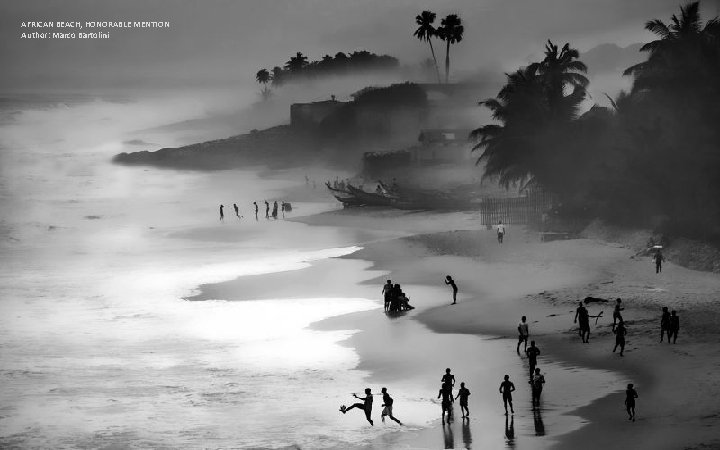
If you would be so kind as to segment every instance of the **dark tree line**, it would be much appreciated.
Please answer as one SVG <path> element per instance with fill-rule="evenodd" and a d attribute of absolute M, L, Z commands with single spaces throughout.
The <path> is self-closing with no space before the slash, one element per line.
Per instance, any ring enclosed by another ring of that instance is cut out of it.
<path fill-rule="evenodd" d="M 720 20 L 715 18 L 702 23 L 696 1 L 681 7 L 679 15 L 673 15 L 668 25 L 657 18 L 646 23 L 646 29 L 657 35 L 657 39 L 644 45 L 641 50 L 647 53 L 647 60 L 628 69 L 623 73 L 634 78 L 632 88 L 611 100 L 612 108 L 595 107 L 579 116 L 579 107 L 587 94 L 586 66 L 578 60 L 579 54 L 567 44 L 560 49 L 549 41 L 543 60 L 507 75 L 507 83 L 496 97 L 480 103 L 491 110 L 498 123 L 482 126 L 472 133 L 487 175 L 496 176 L 505 186 L 518 183 L 538 187 L 558 195 L 568 213 L 602 218 L 612 223 L 658 227 L 665 232 L 697 238 L 720 240 Z"/>

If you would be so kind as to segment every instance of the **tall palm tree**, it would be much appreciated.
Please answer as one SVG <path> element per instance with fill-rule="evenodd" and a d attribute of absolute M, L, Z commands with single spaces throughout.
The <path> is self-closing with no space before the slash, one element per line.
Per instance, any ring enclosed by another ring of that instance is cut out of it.
<path fill-rule="evenodd" d="M 302 71 L 308 64 L 308 60 L 307 56 L 303 55 L 302 52 L 297 52 L 295 56 L 291 57 L 290 60 L 285 63 L 285 68 L 289 70 L 291 73 L 296 74 Z"/>
<path fill-rule="evenodd" d="M 439 68 L 438 64 L 432 43 L 432 38 L 437 35 L 437 31 L 433 24 L 437 15 L 433 12 L 427 10 L 416 16 L 416 23 L 418 27 L 412 35 L 416 37 L 421 41 L 426 40 L 429 44 L 436 71 L 438 82 L 439 84 L 441 82 Z"/>
<path fill-rule="evenodd" d="M 437 30 L 437 35 L 446 42 L 445 77 L 445 82 L 448 83 L 449 79 L 450 57 L 449 58 L 450 45 L 460 42 L 463 38 L 464 28 L 461 20 L 459 16 L 455 14 L 451 14 L 441 20 L 441 25 Z"/>
<path fill-rule="evenodd" d="M 264 99 L 267 99 L 269 95 L 269 91 L 267 85 L 271 80 L 271 75 L 267 69 L 260 69 L 256 74 L 256 81 L 263 85 L 262 95 Z"/>
<path fill-rule="evenodd" d="M 575 100 L 579 98 L 580 102 L 584 97 L 589 81 L 585 75 L 588 67 L 582 62 L 578 60 L 579 54 L 578 50 L 569 47 L 568 42 L 558 51 L 559 47 L 548 40 L 545 49 L 545 57 L 538 67 L 538 73 L 542 78 L 547 90 L 547 100 L 551 115 L 555 118 L 574 118 L 574 109 L 578 105 L 573 101 L 567 101 L 568 97 L 563 94 L 568 87 L 573 89 L 573 93 L 569 98 Z M 563 109 L 571 106 L 571 110 Z"/>

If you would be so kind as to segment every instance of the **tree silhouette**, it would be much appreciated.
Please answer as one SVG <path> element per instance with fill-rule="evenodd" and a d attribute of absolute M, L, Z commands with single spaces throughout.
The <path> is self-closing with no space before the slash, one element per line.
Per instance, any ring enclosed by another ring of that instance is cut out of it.
<path fill-rule="evenodd" d="M 438 82 L 439 84 L 441 82 L 439 68 L 433 46 L 432 42 L 432 38 L 437 36 L 437 31 L 433 24 L 437 15 L 433 12 L 427 10 L 416 16 L 415 20 L 418 27 L 412 35 L 416 37 L 421 41 L 425 40 L 429 44 L 436 71 Z"/>
<path fill-rule="evenodd" d="M 308 64 L 308 60 L 307 56 L 303 55 L 302 52 L 297 52 L 295 56 L 291 57 L 290 60 L 285 63 L 285 68 L 292 73 L 298 73 L 304 69 Z"/>
<path fill-rule="evenodd" d="M 449 82 L 450 58 L 450 46 L 461 41 L 462 41 L 464 30 L 460 17 L 454 13 L 441 20 L 441 25 L 437 30 L 438 37 L 446 42 L 445 77 L 446 84 Z"/>

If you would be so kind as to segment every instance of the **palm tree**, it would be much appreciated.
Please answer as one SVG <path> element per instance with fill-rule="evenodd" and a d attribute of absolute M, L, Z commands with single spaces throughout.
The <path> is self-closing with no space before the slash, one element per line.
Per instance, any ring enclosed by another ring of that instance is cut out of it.
<path fill-rule="evenodd" d="M 547 90 L 547 100 L 551 115 L 556 119 L 563 118 L 573 119 L 578 105 L 584 98 L 589 81 L 584 74 L 587 73 L 587 66 L 582 62 L 578 60 L 579 54 L 578 50 L 569 47 L 567 42 L 559 52 L 558 47 L 548 39 L 545 49 L 545 57 L 538 67 L 538 71 Z M 568 96 L 563 95 L 567 87 L 573 88 L 572 94 Z"/>
<path fill-rule="evenodd" d="M 454 13 L 441 20 L 441 25 L 437 30 L 437 35 L 446 42 L 446 49 L 445 72 L 446 70 L 445 82 L 448 83 L 449 79 L 450 57 L 449 58 L 450 45 L 460 42 L 463 37 L 464 29 L 460 17 Z"/>
<path fill-rule="evenodd" d="M 284 80 L 284 72 L 282 68 L 278 66 L 274 66 L 272 70 L 272 75 L 271 77 L 273 86 L 279 86 L 283 84 Z"/>
<path fill-rule="evenodd" d="M 436 71 L 438 82 L 439 84 L 441 82 L 438 64 L 432 43 L 432 38 L 437 35 L 437 31 L 433 25 L 436 17 L 436 13 L 426 10 L 416 17 L 416 23 L 418 27 L 413 35 L 421 41 L 426 40 L 429 44 Z"/>
<path fill-rule="evenodd" d="M 296 52 L 296 56 L 290 58 L 290 60 L 285 63 L 285 68 L 289 70 L 291 73 L 296 74 L 302 71 L 308 64 L 308 58 L 300 52 Z"/>
<path fill-rule="evenodd" d="M 264 99 L 267 99 L 269 95 L 269 91 L 267 85 L 271 80 L 271 75 L 267 69 L 260 69 L 256 74 L 256 78 L 257 82 L 263 85 L 262 95 Z"/>

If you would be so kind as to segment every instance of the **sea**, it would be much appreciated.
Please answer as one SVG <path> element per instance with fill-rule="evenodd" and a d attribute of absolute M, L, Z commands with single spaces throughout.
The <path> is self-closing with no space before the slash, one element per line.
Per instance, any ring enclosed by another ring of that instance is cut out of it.
<path fill-rule="evenodd" d="M 308 189 L 302 170 L 271 173 L 261 168 L 207 172 L 113 165 L 110 158 L 120 152 L 177 146 L 238 133 L 229 128 L 224 135 L 191 126 L 170 126 L 216 114 L 212 100 L 189 95 L 146 96 L 24 93 L 0 97 L 0 448 L 346 448 L 371 443 L 395 428 L 366 426 L 360 416 L 341 415 L 337 408 L 366 386 L 369 373 L 358 368 L 359 356 L 346 341 L 359 330 L 320 330 L 309 325 L 330 317 L 380 309 L 379 296 L 321 297 L 266 285 L 264 295 L 233 302 L 222 298 L 188 301 L 203 285 L 304 269 L 332 262 L 333 272 L 355 284 L 385 275 L 366 262 L 341 258 L 360 249 L 358 230 L 311 226 L 296 221 L 264 219 L 263 200 L 280 201 L 288 191 Z M 407 385 L 403 394 L 405 432 L 414 432 L 438 420 L 438 407 L 421 385 Z M 293 217 L 307 216 L 340 208 L 329 198 L 293 202 Z M 225 221 L 218 220 L 218 205 L 225 204 Z M 319 184 L 333 173 L 315 172 Z M 492 441 L 504 445 L 505 437 L 498 431 Z M 252 201 L 261 205 L 260 217 L 255 218 Z M 234 217 L 232 203 L 238 204 L 242 218 Z M 465 440 L 457 448 L 472 448 Z"/>

